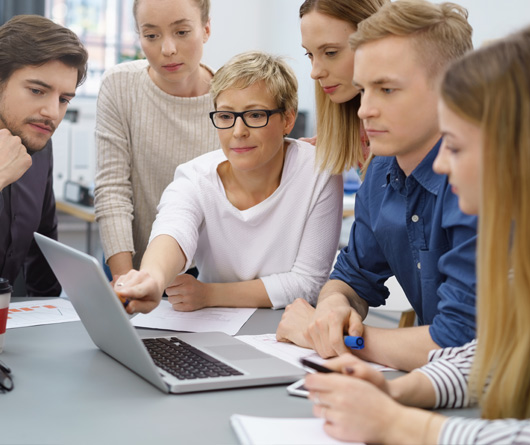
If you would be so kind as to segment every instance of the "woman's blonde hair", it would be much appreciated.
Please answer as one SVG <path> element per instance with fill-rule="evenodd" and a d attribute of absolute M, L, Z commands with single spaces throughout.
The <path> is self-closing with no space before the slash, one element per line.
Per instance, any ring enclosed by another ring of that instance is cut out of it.
<path fill-rule="evenodd" d="M 316 155 L 321 170 L 327 170 L 334 174 L 340 174 L 344 171 L 365 163 L 365 157 L 363 151 L 363 143 L 361 135 L 362 129 L 362 124 L 357 114 L 360 106 L 360 98 L 359 94 L 348 102 L 339 104 L 333 103 L 320 86 L 317 79 L 315 83 L 316 117 L 316 130 L 317 134 Z M 306 0 L 300 7 L 300 18 L 310 12 L 315 11 L 351 24 L 356 29 L 359 23 L 374 13 L 389 0 Z"/>
<path fill-rule="evenodd" d="M 441 90 L 442 98 L 449 108 L 464 118 L 481 126 L 484 140 L 477 263 L 478 289 L 478 345 L 470 382 L 472 393 L 480 402 L 484 419 L 513 418 L 525 419 L 530 417 L 530 154 L 530 27 L 522 32 L 483 48 L 454 63 L 445 75 Z"/>
<path fill-rule="evenodd" d="M 210 91 L 215 107 L 217 108 L 217 97 L 224 91 L 231 88 L 244 89 L 262 80 L 269 94 L 274 98 L 277 107 L 288 111 L 292 111 L 296 114 L 298 106 L 298 100 L 297 91 L 298 85 L 295 73 L 285 61 L 280 57 L 258 51 L 249 51 L 233 57 L 215 73 L 211 82 Z"/>

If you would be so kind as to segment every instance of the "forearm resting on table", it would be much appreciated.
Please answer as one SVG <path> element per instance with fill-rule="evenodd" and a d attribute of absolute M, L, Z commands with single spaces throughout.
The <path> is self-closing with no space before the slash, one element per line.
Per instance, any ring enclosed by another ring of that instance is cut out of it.
<path fill-rule="evenodd" d="M 393 444 L 422 445 L 438 443 L 438 439 L 443 423 L 448 419 L 444 416 L 436 413 L 415 408 L 402 408 L 396 416 L 389 420 L 384 430 L 384 436 L 383 443 Z"/>
<path fill-rule="evenodd" d="M 265 287 L 261 279 L 247 281 L 228 283 L 206 283 L 210 305 L 213 307 L 225 306 L 223 307 L 271 307 L 272 305 Z"/>
<path fill-rule="evenodd" d="M 349 304 L 364 320 L 368 312 L 368 306 L 365 300 L 359 297 L 355 291 L 348 285 L 342 281 L 338 280 L 330 280 L 323 287 L 319 295 L 317 306 L 321 304 L 323 305 L 331 303 L 331 298 L 333 298 L 333 305 L 337 304 L 340 300 L 341 295 L 345 304 Z M 329 303 L 325 303 L 327 299 Z"/>
<path fill-rule="evenodd" d="M 413 371 L 401 377 L 388 381 L 388 385 L 389 395 L 395 400 L 407 406 L 422 408 L 433 408 L 436 403 L 436 395 L 433 384 L 425 374 Z"/>
<path fill-rule="evenodd" d="M 386 329 L 369 326 L 364 325 L 364 333 L 365 347 L 363 350 L 355 351 L 355 355 L 364 360 L 374 362 L 394 368 L 406 371 L 410 371 L 424 365 L 428 362 L 428 355 L 429 351 L 441 348 L 432 339 L 429 332 L 429 326 L 423 326 L 406 328 Z"/>

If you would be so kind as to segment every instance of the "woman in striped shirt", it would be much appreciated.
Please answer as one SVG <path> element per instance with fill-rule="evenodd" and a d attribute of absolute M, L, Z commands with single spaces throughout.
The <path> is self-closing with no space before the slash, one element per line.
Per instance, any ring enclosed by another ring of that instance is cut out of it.
<path fill-rule="evenodd" d="M 401 378 L 387 382 L 382 375 L 355 357 L 347 355 L 328 362 L 328 366 L 345 374 L 309 375 L 306 380 L 316 415 L 326 419 L 324 430 L 337 439 L 383 443 L 530 443 L 530 261 L 530 28 L 470 54 L 453 64 L 443 80 L 439 110 L 440 125 L 444 142 L 434 166 L 438 173 L 447 174 L 464 213 L 480 214 L 478 255 L 478 340 L 461 347 L 432 351 L 427 365 Z M 478 405 L 481 410 L 481 419 L 448 417 L 418 408 L 458 408 Z"/>

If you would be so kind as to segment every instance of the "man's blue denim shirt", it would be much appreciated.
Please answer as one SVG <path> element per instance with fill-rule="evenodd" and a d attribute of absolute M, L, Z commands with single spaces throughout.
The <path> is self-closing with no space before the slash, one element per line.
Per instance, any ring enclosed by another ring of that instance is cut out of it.
<path fill-rule="evenodd" d="M 441 347 L 459 346 L 475 338 L 476 320 L 476 275 L 475 270 L 477 217 L 463 214 L 459 209 L 457 196 L 452 193 L 447 176 L 435 174 L 431 168 L 440 146 L 441 140 L 407 178 L 394 157 L 375 157 L 368 169 L 364 181 L 356 196 L 355 209 L 355 221 L 352 227 L 348 246 L 341 251 L 330 278 L 343 281 L 355 290 L 371 306 L 384 305 L 389 293 L 383 282 L 395 274 L 416 313 L 419 325 L 430 325 L 430 333 L 433 341 Z"/>

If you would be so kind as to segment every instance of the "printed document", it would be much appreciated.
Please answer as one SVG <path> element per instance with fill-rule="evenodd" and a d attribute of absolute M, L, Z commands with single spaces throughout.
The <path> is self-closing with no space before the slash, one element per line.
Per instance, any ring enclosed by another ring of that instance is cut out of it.
<path fill-rule="evenodd" d="M 260 335 L 243 335 L 237 336 L 238 339 L 243 341 L 269 354 L 282 359 L 292 364 L 303 368 L 300 362 L 300 358 L 306 358 L 314 362 L 321 364 L 325 361 L 313 350 L 300 347 L 291 343 L 277 342 L 275 334 L 264 334 Z M 373 363 L 368 363 L 377 370 L 382 371 L 395 371 L 395 369 L 386 367 L 385 366 Z"/>
<path fill-rule="evenodd" d="M 79 317 L 77 314 L 70 301 L 60 298 L 44 299 L 31 301 L 15 302 L 11 302 L 8 310 L 7 329 L 40 325 L 51 324 L 75 321 L 79 321 Z"/>
<path fill-rule="evenodd" d="M 306 358 L 318 363 L 322 364 L 324 361 L 314 350 L 300 347 L 291 343 L 277 342 L 275 334 L 263 334 L 259 335 L 239 335 L 236 338 L 260 350 L 290 363 L 296 366 L 303 368 L 300 362 L 300 358 Z"/>
<path fill-rule="evenodd" d="M 206 308 L 191 312 L 181 312 L 173 310 L 172 305 L 166 300 L 162 300 L 159 306 L 151 312 L 147 314 L 139 314 L 130 320 L 135 327 L 137 327 L 192 332 L 214 332 L 218 331 L 223 332 L 229 335 L 235 335 L 252 315 L 257 308 Z"/>

